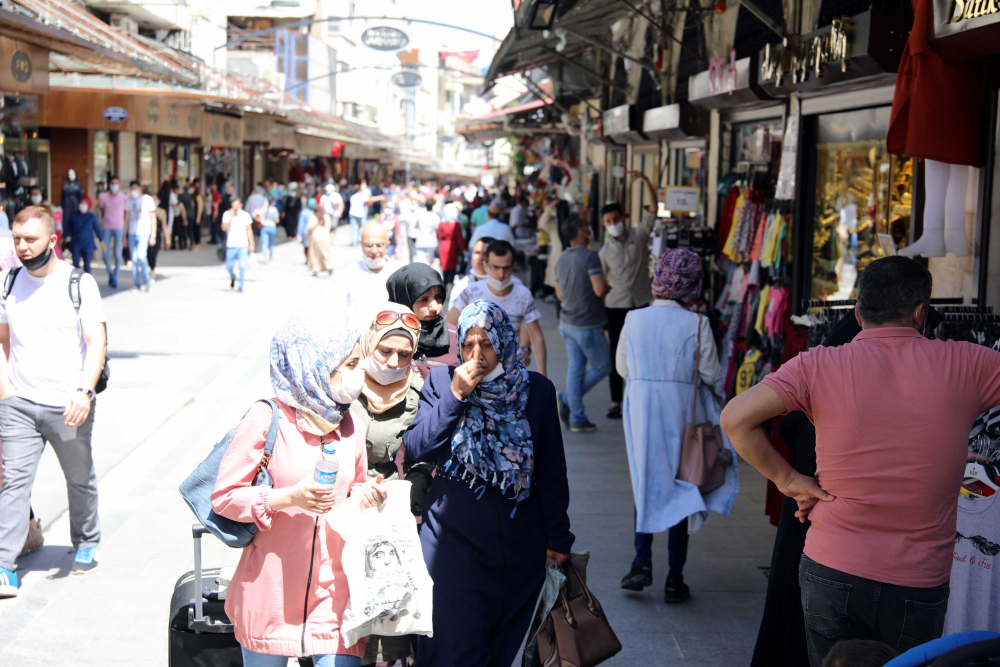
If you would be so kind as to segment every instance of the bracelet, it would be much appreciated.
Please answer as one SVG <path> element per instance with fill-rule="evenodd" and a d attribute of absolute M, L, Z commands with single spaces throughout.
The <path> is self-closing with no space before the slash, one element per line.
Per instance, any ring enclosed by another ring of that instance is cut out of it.
<path fill-rule="evenodd" d="M 532 346 L 521 346 L 520 349 L 521 351 L 530 353 L 532 348 L 530 347 Z"/>
<path fill-rule="evenodd" d="M 76 390 L 85 392 L 90 400 L 94 400 L 96 397 L 96 393 L 91 389 L 81 387 Z"/>

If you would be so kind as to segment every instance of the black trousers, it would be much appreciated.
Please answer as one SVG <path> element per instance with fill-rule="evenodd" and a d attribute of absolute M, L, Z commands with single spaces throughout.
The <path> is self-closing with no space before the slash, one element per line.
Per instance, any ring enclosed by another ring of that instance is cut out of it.
<path fill-rule="evenodd" d="M 609 337 L 612 366 L 609 376 L 612 403 L 621 403 L 623 398 L 624 384 L 624 379 L 618 374 L 615 362 L 616 353 L 620 338 L 621 332 L 624 326 L 626 315 L 635 308 L 606 308 L 607 326 Z M 643 305 L 638 308 L 647 307 Z"/>

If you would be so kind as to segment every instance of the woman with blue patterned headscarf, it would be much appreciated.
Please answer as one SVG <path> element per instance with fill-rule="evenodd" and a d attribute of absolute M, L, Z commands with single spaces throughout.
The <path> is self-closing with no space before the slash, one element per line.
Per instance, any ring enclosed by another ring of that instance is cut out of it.
<path fill-rule="evenodd" d="M 308 317 L 294 317 L 284 322 L 272 340 L 270 354 L 271 379 L 279 427 L 270 459 L 263 461 L 264 444 L 272 421 L 272 409 L 265 401 L 255 403 L 234 431 L 230 445 L 221 462 L 212 500 L 213 509 L 221 515 L 239 522 L 254 522 L 258 529 L 251 544 L 244 549 L 225 604 L 247 667 L 286 664 L 288 657 L 313 657 L 314 664 L 360 667 L 365 650 L 364 640 L 346 648 L 338 628 L 350 597 L 340 557 L 345 541 L 318 519 L 352 492 L 361 493 L 363 507 L 380 503 L 381 488 L 367 477 L 367 454 L 364 431 L 356 428 L 348 406 L 360 393 L 364 381 L 357 335 Z M 316 463 L 336 457 L 340 467 L 332 485 L 314 482 Z M 273 487 L 252 485 L 262 462 L 273 480 Z"/>
<path fill-rule="evenodd" d="M 464 308 L 459 319 L 457 367 L 433 368 L 426 377 L 416 418 L 404 437 L 405 449 L 415 460 L 434 462 L 438 473 L 425 500 L 421 544 L 426 563 L 434 582 L 434 637 L 418 637 L 417 663 L 432 665 L 512 664 L 526 634 L 549 560 L 563 564 L 573 543 L 567 512 L 569 497 L 566 468 L 554 386 L 547 378 L 523 367 L 509 316 L 499 305 L 481 299 Z"/>

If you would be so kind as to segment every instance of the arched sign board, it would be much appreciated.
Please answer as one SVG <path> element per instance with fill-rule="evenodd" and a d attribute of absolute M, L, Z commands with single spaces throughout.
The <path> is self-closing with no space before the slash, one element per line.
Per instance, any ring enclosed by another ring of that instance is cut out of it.
<path fill-rule="evenodd" d="M 422 78 L 419 73 L 412 71 L 405 70 L 393 74 L 390 81 L 395 85 L 402 88 L 417 88 L 422 82 Z"/>
<path fill-rule="evenodd" d="M 389 52 L 399 51 L 407 47 L 410 41 L 406 33 L 396 28 L 388 26 L 377 26 L 366 29 L 362 34 L 361 39 L 362 43 L 372 49 Z"/>

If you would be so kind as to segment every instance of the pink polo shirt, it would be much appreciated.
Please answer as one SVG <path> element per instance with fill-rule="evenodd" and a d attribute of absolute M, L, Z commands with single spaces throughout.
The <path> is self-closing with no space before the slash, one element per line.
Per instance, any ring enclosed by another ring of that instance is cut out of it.
<path fill-rule="evenodd" d="M 949 580 L 956 527 L 957 500 L 965 469 L 969 432 L 977 415 L 1000 402 L 1000 353 L 972 343 L 928 340 L 912 328 L 865 329 L 849 344 L 838 347 L 817 347 L 804 352 L 761 381 L 778 393 L 788 411 L 802 410 L 816 426 L 817 477 L 822 488 L 837 497 L 835 501 L 818 503 L 811 513 L 804 553 L 816 562 L 850 574 L 890 584 L 922 588 L 938 586 Z"/>
<path fill-rule="evenodd" d="M 114 194 L 107 190 L 99 196 L 99 203 L 103 212 L 103 217 L 102 226 L 104 230 L 120 230 L 124 229 L 124 215 L 125 205 L 128 198 L 124 193 L 120 192 Z"/>

